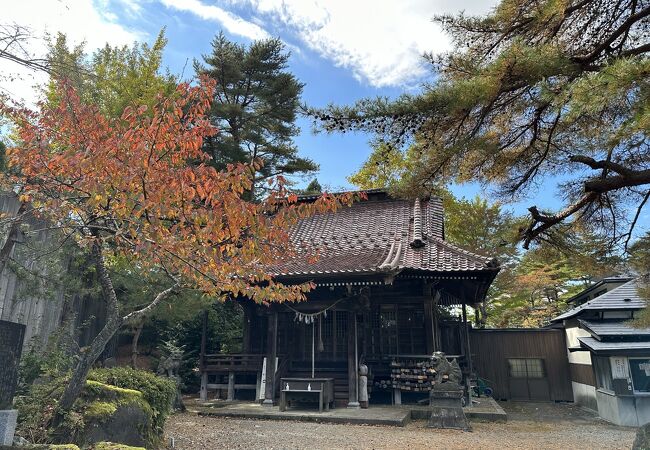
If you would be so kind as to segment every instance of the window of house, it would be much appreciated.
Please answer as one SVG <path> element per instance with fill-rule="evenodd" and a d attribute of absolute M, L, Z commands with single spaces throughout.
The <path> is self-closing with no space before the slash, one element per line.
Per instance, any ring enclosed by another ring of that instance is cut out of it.
<path fill-rule="evenodd" d="M 545 378 L 544 363 L 543 359 L 535 358 L 512 358 L 507 360 L 508 361 L 510 377 L 515 378 Z"/>
<path fill-rule="evenodd" d="M 612 370 L 611 371 L 610 357 L 596 356 L 592 354 L 592 360 L 596 379 L 597 387 L 598 388 L 610 391 L 613 391 Z"/>
<path fill-rule="evenodd" d="M 635 392 L 650 393 L 650 358 L 628 358 L 629 361 L 630 371 Z"/>

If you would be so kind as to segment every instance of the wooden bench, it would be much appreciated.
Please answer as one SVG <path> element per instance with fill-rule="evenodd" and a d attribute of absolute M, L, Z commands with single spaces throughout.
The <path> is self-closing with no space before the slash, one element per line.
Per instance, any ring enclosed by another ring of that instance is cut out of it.
<path fill-rule="evenodd" d="M 281 378 L 280 405 L 280 411 L 285 411 L 287 406 L 287 401 L 306 402 L 313 400 L 317 396 L 319 408 L 319 412 L 330 410 L 330 406 L 334 407 L 334 378 Z"/>

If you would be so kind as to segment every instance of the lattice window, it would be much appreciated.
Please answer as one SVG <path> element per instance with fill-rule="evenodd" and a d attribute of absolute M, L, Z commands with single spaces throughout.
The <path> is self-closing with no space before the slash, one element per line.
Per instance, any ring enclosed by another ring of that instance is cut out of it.
<path fill-rule="evenodd" d="M 397 314 L 397 324 L 399 332 L 399 353 L 403 354 L 420 355 L 426 353 L 424 322 L 424 313 L 423 308 L 412 307 L 408 308 L 403 307 L 398 309 Z"/>
<path fill-rule="evenodd" d="M 394 305 L 382 305 L 380 312 L 381 342 L 381 352 L 383 355 L 394 354 L 398 354 L 397 320 L 397 316 Z"/>
<path fill-rule="evenodd" d="M 513 359 L 508 359 L 509 371 L 510 377 L 515 378 L 544 378 L 545 374 L 543 360 L 536 358 L 515 358 Z"/>

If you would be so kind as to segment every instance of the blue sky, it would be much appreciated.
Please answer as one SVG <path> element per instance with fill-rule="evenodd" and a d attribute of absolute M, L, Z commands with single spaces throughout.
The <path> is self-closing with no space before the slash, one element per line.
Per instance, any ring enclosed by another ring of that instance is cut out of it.
<path fill-rule="evenodd" d="M 496 0 L 403 0 L 399 1 L 357 0 L 24 0 L 3 6 L 4 21 L 29 24 L 37 38 L 32 44 L 34 53 L 44 50 L 43 33 L 63 31 L 75 42 L 86 40 L 88 49 L 98 48 L 108 41 L 113 45 L 129 44 L 136 40 L 151 42 L 163 26 L 169 41 L 163 62 L 173 73 L 193 76 L 192 60 L 210 51 L 210 40 L 221 30 L 232 40 L 244 43 L 263 37 L 280 37 L 292 53 L 289 69 L 305 84 L 303 101 L 312 106 L 324 106 L 329 103 L 346 104 L 365 97 L 380 96 L 394 97 L 404 92 L 415 92 L 432 75 L 421 57 L 423 52 L 441 52 L 450 48 L 448 39 L 431 19 L 435 14 L 465 12 L 478 14 L 490 11 Z M 345 178 L 358 169 L 370 152 L 367 134 L 312 134 L 310 122 L 302 118 L 299 123 L 302 131 L 297 140 L 300 151 L 320 164 L 319 182 L 330 189 L 352 188 Z M 561 205 L 561 194 L 555 188 L 555 182 L 549 181 L 530 197 L 510 206 L 518 213 L 525 213 L 525 208 L 534 204 L 540 207 L 556 208 Z M 44 80 L 15 68 L 22 83 L 7 84 L 0 74 L 0 88 L 12 94 L 30 99 L 34 92 L 31 86 Z M 453 187 L 457 195 L 472 196 L 478 193 L 488 196 L 477 184 Z M 645 229 L 650 222 L 650 215 L 647 211 L 642 219 Z"/>
<path fill-rule="evenodd" d="M 355 43 L 354 37 L 356 31 L 347 29 L 345 24 L 334 24 L 348 34 L 350 39 L 343 38 L 334 44 L 345 48 L 332 50 L 318 50 L 300 35 L 305 25 L 318 21 L 320 7 L 314 3 L 313 10 L 304 11 L 306 17 L 289 20 L 282 18 L 276 7 L 269 4 L 270 12 L 259 12 L 266 7 L 256 7 L 253 2 L 223 2 L 172 0 L 164 0 L 160 3 L 128 3 L 137 6 L 135 11 L 126 7 L 124 2 L 113 2 L 110 9 L 125 26 L 143 31 L 151 38 L 164 25 L 169 42 L 164 61 L 173 72 L 192 76 L 192 60 L 210 51 L 210 41 L 215 34 L 222 30 L 232 40 L 248 44 L 254 37 L 275 36 L 282 38 L 291 54 L 290 69 L 304 84 L 303 101 L 311 106 L 325 106 L 330 103 L 345 104 L 365 97 L 382 96 L 395 97 L 406 91 L 417 91 L 421 82 L 431 75 L 420 56 L 424 50 L 442 50 L 448 44 L 435 34 L 440 32 L 430 19 L 435 13 L 452 12 L 463 6 L 482 11 L 489 2 L 477 9 L 472 1 L 460 2 L 452 9 L 442 3 L 437 9 L 434 2 L 417 2 L 409 5 L 415 8 L 423 33 L 409 37 L 414 40 L 421 37 L 423 41 L 406 55 L 400 55 L 411 60 L 408 64 L 389 58 L 369 42 Z M 302 131 L 296 141 L 301 153 L 318 162 L 321 167 L 317 177 L 322 184 L 333 190 L 353 188 L 345 178 L 359 168 L 370 152 L 368 144 L 369 136 L 362 133 L 334 134 L 312 133 L 312 122 L 302 117 L 298 122 Z M 228 26 L 227 20 L 219 20 L 219 8 L 261 28 L 262 32 L 247 29 L 240 25 Z M 473 195 L 481 190 L 477 185 L 456 188 L 461 195 Z M 376 17 L 370 20 L 381 26 L 388 17 Z M 372 10 L 371 2 L 364 2 L 364 10 Z M 385 65 L 377 64 L 376 58 L 383 58 L 387 60 Z M 377 69 L 365 69 L 363 64 L 376 65 Z M 427 47 L 426 38 L 438 39 Z M 289 1 L 283 8 L 293 7 Z M 328 7 L 322 8 L 332 14 Z"/>

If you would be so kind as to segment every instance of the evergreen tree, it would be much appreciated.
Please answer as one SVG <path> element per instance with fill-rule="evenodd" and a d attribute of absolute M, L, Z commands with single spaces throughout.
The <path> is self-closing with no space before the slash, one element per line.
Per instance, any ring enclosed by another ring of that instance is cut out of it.
<path fill-rule="evenodd" d="M 406 95 L 396 101 L 365 99 L 350 107 L 334 107 L 312 113 L 328 131 L 368 130 L 398 146 L 415 143 L 418 162 L 408 174 L 412 191 L 434 179 L 452 180 L 456 182 L 483 181 L 496 187 L 503 200 L 519 199 L 548 181 L 548 177 L 561 177 L 566 203 L 557 211 L 545 211 L 531 205 L 529 222 L 519 233 L 526 249 L 533 242 L 549 238 L 549 233 L 562 222 L 603 232 L 612 242 L 623 242 L 630 236 L 637 220 L 630 220 L 629 210 L 641 210 L 650 196 L 650 149 L 648 137 L 650 126 L 650 66 L 648 37 L 650 33 L 650 5 L 647 1 L 627 0 L 502 0 L 497 7 L 485 17 L 445 16 L 436 19 L 452 37 L 454 48 L 449 54 L 428 57 L 437 71 L 435 80 L 418 95 Z"/>
<path fill-rule="evenodd" d="M 264 188 L 263 181 L 277 175 L 300 175 L 316 171 L 318 166 L 309 159 L 298 156 L 298 150 L 291 139 L 300 132 L 295 123 L 303 86 L 287 69 L 289 53 L 285 52 L 284 45 L 278 38 L 255 41 L 249 47 L 229 41 L 221 32 L 212 42 L 212 53 L 203 56 L 203 64 L 195 61 L 195 69 L 198 75 L 207 75 L 217 81 L 217 90 L 213 100 L 211 119 L 221 132 L 205 141 L 204 150 L 212 156 L 217 168 L 224 168 L 227 164 L 240 162 L 251 163 L 257 159 L 264 165 L 255 172 L 254 194 L 259 197 Z"/>
<path fill-rule="evenodd" d="M 308 185 L 305 189 L 300 192 L 302 194 L 306 195 L 310 195 L 321 194 L 322 192 L 322 188 L 320 184 L 316 178 L 314 178 Z"/>

